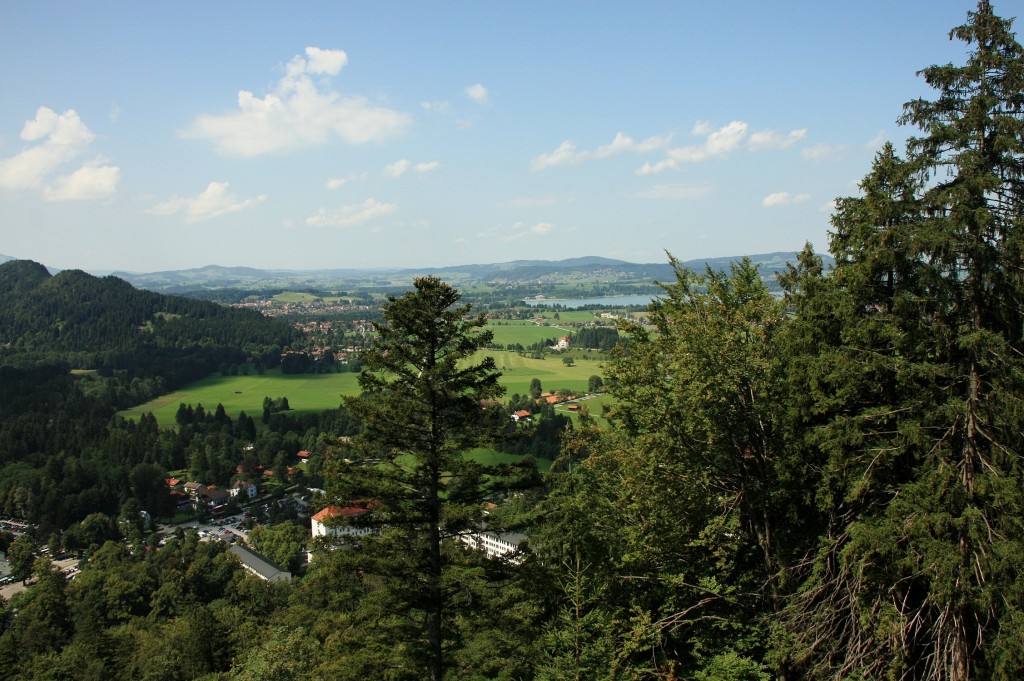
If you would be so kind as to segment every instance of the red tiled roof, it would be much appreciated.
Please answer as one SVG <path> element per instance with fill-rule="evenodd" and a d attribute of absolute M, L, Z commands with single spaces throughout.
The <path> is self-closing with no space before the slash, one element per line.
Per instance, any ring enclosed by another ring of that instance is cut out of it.
<path fill-rule="evenodd" d="M 343 507 L 332 505 L 326 507 L 314 515 L 311 519 L 321 522 L 329 518 L 340 516 L 344 517 L 362 514 L 380 505 L 380 502 L 373 502 L 365 503 L 357 500 L 354 505 Z"/>

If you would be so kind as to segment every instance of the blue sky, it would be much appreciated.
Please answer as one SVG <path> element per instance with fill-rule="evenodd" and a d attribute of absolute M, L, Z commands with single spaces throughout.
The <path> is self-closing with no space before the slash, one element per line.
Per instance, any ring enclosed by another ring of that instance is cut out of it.
<path fill-rule="evenodd" d="M 0 253 L 67 269 L 153 271 L 215 264 L 290 269 L 445 265 L 600 255 L 638 262 L 664 262 L 666 250 L 681 259 L 795 250 L 808 240 L 825 252 L 832 199 L 853 194 L 883 140 L 901 144 L 912 131 L 895 125 L 904 102 L 929 93 L 915 72 L 933 63 L 963 62 L 966 48 L 947 36 L 974 5 L 946 0 L 863 0 L 859 2 L 437 2 L 42 2 L 0 4 L 0 60 L 5 64 L 0 111 Z M 1003 17 L 1019 15 L 1022 3 L 1001 1 L 994 7 Z"/>

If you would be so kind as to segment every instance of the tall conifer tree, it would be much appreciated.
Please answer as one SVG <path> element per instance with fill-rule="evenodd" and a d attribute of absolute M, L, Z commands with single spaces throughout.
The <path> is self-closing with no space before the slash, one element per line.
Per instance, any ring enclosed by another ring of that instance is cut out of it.
<path fill-rule="evenodd" d="M 357 496 L 380 503 L 375 515 L 383 524 L 380 537 L 368 540 L 366 570 L 377 571 L 389 579 L 391 606 L 406 610 L 402 615 L 422 622 L 421 644 L 395 640 L 396 648 L 409 648 L 423 666 L 421 672 L 412 672 L 410 678 L 441 679 L 449 664 L 445 653 L 452 627 L 446 620 L 451 610 L 452 590 L 447 582 L 454 563 L 444 547 L 445 540 L 476 529 L 487 485 L 482 467 L 462 458 L 463 452 L 487 441 L 504 427 L 504 413 L 484 407 L 503 393 L 493 358 L 473 356 L 492 339 L 482 315 L 469 316 L 470 305 L 459 305 L 460 292 L 436 277 L 425 277 L 414 280 L 415 291 L 391 298 L 383 307 L 384 322 L 376 325 L 377 339 L 361 358 L 366 365 L 359 379 L 364 395 L 347 400 L 347 406 L 366 428 L 356 444 L 364 465 L 351 465 L 338 482 L 350 498 Z"/>
<path fill-rule="evenodd" d="M 934 679 L 1015 678 L 1024 673 L 1024 596 L 1017 581 L 1024 554 L 1024 444 L 1020 428 L 1024 390 L 1021 235 L 1024 202 L 1024 52 L 1011 33 L 1011 23 L 996 16 L 984 0 L 950 36 L 970 45 L 966 65 L 931 66 L 920 73 L 938 96 L 907 103 L 901 123 L 917 125 L 923 136 L 910 140 L 905 162 L 886 146 L 862 184 L 862 196 L 839 201 L 832 244 L 836 265 L 829 300 L 843 302 L 830 309 L 800 303 L 838 331 L 819 351 L 819 374 L 804 373 L 806 393 L 816 386 L 819 422 L 812 439 L 826 457 L 817 498 L 831 523 L 789 612 L 796 656 L 811 676 L 824 678 L 873 677 Z"/>

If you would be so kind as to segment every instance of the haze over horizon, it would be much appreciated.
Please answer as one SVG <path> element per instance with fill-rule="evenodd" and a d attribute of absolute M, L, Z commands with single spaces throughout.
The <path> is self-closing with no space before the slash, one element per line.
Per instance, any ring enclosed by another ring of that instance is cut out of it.
<path fill-rule="evenodd" d="M 912 131 L 895 125 L 905 102 L 931 93 L 915 72 L 931 64 L 963 61 L 965 48 L 946 37 L 975 4 L 950 0 L 828 5 L 802 1 L 778 4 L 740 2 L 729 6 L 664 2 L 606 6 L 589 3 L 428 4 L 179 5 L 15 3 L 0 9 L 0 54 L 10 66 L 0 107 L 0 252 L 60 268 L 149 272 L 217 265 L 277 269 L 424 267 L 599 255 L 638 263 L 663 261 L 666 250 L 683 259 L 798 250 L 808 240 L 823 253 L 833 198 L 852 195 L 884 140 L 900 149 Z M 995 2 L 995 12 L 1014 17 L 1013 3 Z"/>

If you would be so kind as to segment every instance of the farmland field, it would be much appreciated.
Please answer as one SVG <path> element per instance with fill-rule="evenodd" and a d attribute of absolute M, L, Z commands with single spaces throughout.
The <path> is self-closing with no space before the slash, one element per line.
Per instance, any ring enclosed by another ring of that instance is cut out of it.
<path fill-rule="evenodd" d="M 615 398 L 608 394 L 603 393 L 578 400 L 578 404 L 585 405 L 590 415 L 598 426 L 605 428 L 609 427 L 609 423 L 602 415 L 604 406 L 614 404 Z M 575 426 L 579 421 L 579 416 L 577 412 L 568 410 L 567 405 L 557 405 L 555 408 L 556 413 L 568 415 Z"/>
<path fill-rule="evenodd" d="M 537 359 L 512 352 L 501 352 L 487 351 L 480 353 L 494 356 L 498 370 L 502 372 L 500 383 L 506 387 L 508 397 L 515 393 L 524 394 L 529 392 L 531 380 L 536 377 L 541 381 L 543 389 L 550 392 L 565 390 L 581 393 L 587 391 L 589 376 L 601 374 L 602 361 L 593 360 L 575 359 L 574 366 L 566 367 L 559 354 L 548 354 L 545 359 Z"/>
<path fill-rule="evenodd" d="M 551 326 L 539 326 L 531 321 L 509 320 L 511 321 L 502 320 L 489 323 L 487 329 L 494 333 L 494 343 L 501 345 L 519 344 L 523 346 L 528 347 L 538 342 L 570 335 L 572 329 L 557 326 L 557 321 L 550 321 Z"/>
<path fill-rule="evenodd" d="M 124 417 L 134 418 L 151 411 L 160 425 L 173 425 L 178 407 L 182 403 L 195 405 L 202 404 L 207 411 L 213 411 L 218 403 L 223 404 L 226 412 L 234 419 L 241 410 L 258 420 L 262 414 L 264 397 L 287 397 L 293 412 L 317 412 L 338 407 L 343 395 L 358 395 L 357 373 L 283 375 L 279 370 L 272 370 L 263 375 L 237 376 L 210 376 L 169 394 L 123 412 Z"/>
<path fill-rule="evenodd" d="M 146 412 L 152 412 L 161 426 L 174 425 L 176 413 L 181 403 L 195 405 L 202 404 L 207 411 L 213 411 L 218 403 L 223 405 L 228 415 L 235 419 L 241 410 L 257 419 L 261 416 L 264 397 L 278 398 L 287 397 L 293 413 L 317 412 L 338 407 L 343 396 L 359 394 L 358 373 L 284 375 L 275 369 L 263 375 L 235 376 L 213 375 L 144 404 L 122 412 L 124 417 L 135 418 Z M 502 372 L 501 384 L 506 387 L 508 396 L 527 393 L 532 379 L 539 378 L 545 391 L 569 390 L 575 392 L 586 392 L 590 375 L 601 374 L 601 363 L 595 360 L 576 359 L 573 367 L 565 366 L 560 355 L 548 355 L 546 359 L 535 359 L 512 352 L 484 351 L 480 354 L 494 356 L 498 370 Z"/>

